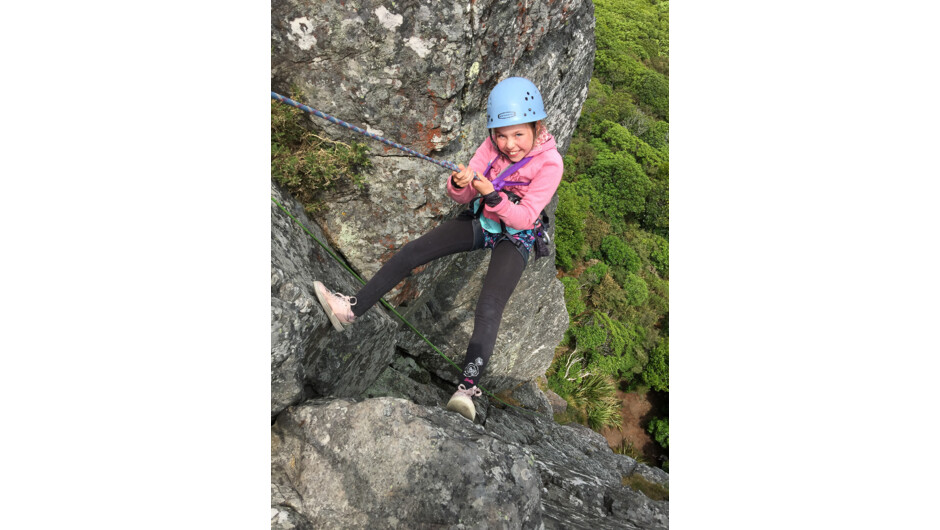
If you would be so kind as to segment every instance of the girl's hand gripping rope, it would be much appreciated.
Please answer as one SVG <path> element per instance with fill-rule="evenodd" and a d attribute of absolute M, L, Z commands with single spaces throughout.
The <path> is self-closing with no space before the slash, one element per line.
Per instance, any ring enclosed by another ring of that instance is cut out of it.
<path fill-rule="evenodd" d="M 464 188 L 472 182 L 475 181 L 482 181 L 489 182 L 477 173 L 475 173 L 472 169 L 461 164 L 459 165 L 460 171 L 451 173 L 452 182 L 456 188 Z"/>
<path fill-rule="evenodd" d="M 481 195 L 485 196 L 495 191 L 494 187 L 491 181 L 481 177 L 475 176 L 471 183 L 475 190 L 481 194 Z"/>

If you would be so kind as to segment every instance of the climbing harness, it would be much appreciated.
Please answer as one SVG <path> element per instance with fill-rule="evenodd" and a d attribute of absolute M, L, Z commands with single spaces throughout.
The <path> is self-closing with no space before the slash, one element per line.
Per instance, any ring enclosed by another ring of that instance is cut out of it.
<path fill-rule="evenodd" d="M 400 150 L 414 156 L 433 163 L 450 170 L 459 172 L 460 168 L 455 163 L 448 161 L 441 161 L 420 153 L 414 150 L 353 125 L 332 116 L 271 91 L 271 97 L 276 100 L 295 107 L 305 112 L 313 114 L 330 122 L 341 126 Z"/>
<path fill-rule="evenodd" d="M 474 219 L 479 220 L 485 231 L 491 234 L 500 234 L 514 243 L 518 247 L 522 244 L 526 250 L 522 255 L 527 262 L 530 249 L 535 248 L 535 260 L 550 255 L 550 247 L 551 241 L 547 231 L 550 221 L 544 208 L 532 229 L 515 229 L 507 226 L 504 221 L 500 220 L 498 226 L 494 220 L 482 216 L 483 208 L 482 198 L 476 198 L 471 204 L 471 211 Z M 517 205 L 522 199 L 511 191 L 502 189 L 509 186 L 528 186 L 530 182 L 512 181 L 506 180 L 530 161 L 532 157 L 526 157 L 511 165 L 492 181 L 495 190 L 504 192 L 508 199 Z M 487 166 L 483 174 L 488 178 L 493 165 L 500 155 L 496 156 Z M 492 242 L 494 247 L 498 240 Z"/>
<path fill-rule="evenodd" d="M 330 250 L 328 246 L 321 241 L 288 210 L 273 197 L 270 199 L 299 226 L 320 246 L 338 263 L 348 271 L 362 284 L 366 283 L 357 273 Z M 379 299 L 383 306 L 395 315 L 412 330 L 434 350 L 459 372 L 462 372 L 462 368 L 457 365 L 453 360 L 448 357 L 439 349 L 423 334 L 403 316 L 389 303 L 384 299 Z M 515 408 L 531 414 L 544 417 L 544 413 L 534 411 L 508 403 L 498 397 L 492 392 L 479 384 L 476 386 L 486 393 L 492 398 L 505 406 Z"/>
<path fill-rule="evenodd" d="M 502 190 L 505 186 L 527 186 L 529 182 L 521 182 L 507 181 L 506 178 L 512 175 L 528 163 L 533 157 L 526 157 L 521 160 L 513 164 L 501 173 L 497 178 L 492 181 L 495 190 L 498 191 Z M 487 166 L 484 175 L 488 175 L 493 165 L 499 157 L 501 155 L 497 155 Z"/>

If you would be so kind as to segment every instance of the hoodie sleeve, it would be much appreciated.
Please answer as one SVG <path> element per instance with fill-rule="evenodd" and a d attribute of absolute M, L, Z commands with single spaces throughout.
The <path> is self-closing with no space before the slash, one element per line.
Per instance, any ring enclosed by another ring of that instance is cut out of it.
<path fill-rule="evenodd" d="M 559 153 L 554 149 L 541 155 L 547 158 L 537 170 L 536 174 L 526 188 L 526 192 L 519 204 L 515 204 L 507 199 L 502 201 L 494 207 L 485 206 L 485 210 L 494 213 L 509 227 L 522 230 L 532 228 L 542 211 L 550 202 L 560 183 L 563 172 L 563 162 Z M 505 193 L 500 191 L 500 195 L 505 197 Z"/>
<path fill-rule="evenodd" d="M 447 193 L 453 200 L 461 204 L 466 204 L 472 201 L 478 194 L 472 186 L 467 186 L 463 188 L 455 188 L 452 179 L 449 174 L 447 177 Z"/>

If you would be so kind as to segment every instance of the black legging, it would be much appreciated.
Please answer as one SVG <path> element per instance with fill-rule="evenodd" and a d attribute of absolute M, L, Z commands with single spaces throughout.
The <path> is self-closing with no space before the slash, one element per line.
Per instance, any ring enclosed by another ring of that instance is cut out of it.
<path fill-rule="evenodd" d="M 526 266 L 526 259 L 511 240 L 505 239 L 495 245 L 476 307 L 474 327 L 467 350 L 462 380 L 468 388 L 478 383 L 494 348 L 503 311 Z M 351 308 L 357 317 L 362 315 L 393 287 L 410 274 L 413 269 L 441 257 L 461 252 L 483 248 L 484 240 L 479 223 L 463 213 L 458 218 L 445 222 L 419 238 L 404 245 L 356 295 L 357 303 Z"/>

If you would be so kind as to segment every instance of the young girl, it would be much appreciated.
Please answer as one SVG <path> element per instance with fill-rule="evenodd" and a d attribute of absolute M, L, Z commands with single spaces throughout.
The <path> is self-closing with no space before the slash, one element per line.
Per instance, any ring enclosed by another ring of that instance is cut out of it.
<path fill-rule="evenodd" d="M 460 165 L 461 172 L 451 172 L 446 191 L 459 204 L 471 203 L 471 208 L 401 248 L 353 298 L 329 291 L 319 282 L 314 282 L 316 295 L 335 328 L 341 330 L 367 311 L 386 293 L 419 266 L 446 255 L 484 248 L 492 248 L 492 255 L 476 308 L 474 326 L 465 358 L 461 383 L 446 407 L 473 421 L 476 411 L 471 398 L 482 394 L 477 386 L 493 351 L 504 308 L 517 284 L 526 265 L 538 231 L 541 213 L 553 196 L 562 178 L 563 163 L 553 138 L 542 124 L 546 116 L 540 93 L 534 84 L 526 79 L 515 77 L 500 82 L 490 93 L 487 106 L 487 125 L 490 135 L 479 147 L 467 166 Z"/>

